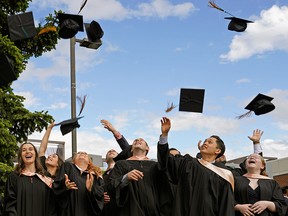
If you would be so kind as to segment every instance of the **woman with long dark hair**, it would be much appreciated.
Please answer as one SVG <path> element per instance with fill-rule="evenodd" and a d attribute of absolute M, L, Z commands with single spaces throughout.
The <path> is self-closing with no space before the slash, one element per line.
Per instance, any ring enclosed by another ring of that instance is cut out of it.
<path fill-rule="evenodd" d="M 40 163 L 38 156 L 37 150 L 33 144 L 25 142 L 21 145 L 18 151 L 18 163 L 15 168 L 14 172 L 11 173 L 8 177 L 6 184 L 4 203 L 4 215 L 13 216 L 21 215 L 22 216 L 52 216 L 56 215 L 55 210 L 55 200 L 53 195 L 52 186 L 53 180 L 50 178 L 44 175 L 44 170 Z"/>

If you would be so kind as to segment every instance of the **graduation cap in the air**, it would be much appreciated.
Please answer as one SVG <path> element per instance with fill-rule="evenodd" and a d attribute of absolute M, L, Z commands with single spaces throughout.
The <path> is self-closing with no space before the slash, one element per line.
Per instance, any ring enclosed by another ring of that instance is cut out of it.
<path fill-rule="evenodd" d="M 208 7 L 214 8 L 232 16 L 233 17 L 225 17 L 225 19 L 229 19 L 231 20 L 228 26 L 228 30 L 232 31 L 241 32 L 245 31 L 247 27 L 247 23 L 254 23 L 251 21 L 247 20 L 235 17 L 235 16 L 221 8 L 213 1 L 209 1 Z"/>
<path fill-rule="evenodd" d="M 86 33 L 88 37 L 88 40 L 92 42 L 96 42 L 100 40 L 103 37 L 104 33 L 99 23 L 93 20 L 90 24 L 88 23 L 83 24 L 85 25 L 85 27 Z"/>
<path fill-rule="evenodd" d="M 58 13 L 59 24 L 59 28 L 60 28 L 58 33 L 60 37 L 64 39 L 68 39 L 73 37 L 76 35 L 78 31 L 84 31 L 83 24 L 83 16 L 79 15 L 69 14 L 62 13 Z"/>
<path fill-rule="evenodd" d="M 179 109 L 179 111 L 194 112 L 202 113 L 203 112 L 204 98 L 205 93 L 205 89 L 193 89 L 181 88 L 180 91 Z M 168 109 L 167 107 L 166 112 L 169 112 L 177 106 L 172 103 L 173 104 L 168 105 Z"/>
<path fill-rule="evenodd" d="M 2 52 L 0 52 L 0 63 L 1 67 L 0 78 L 0 87 L 6 86 L 11 82 L 17 79 L 16 75 L 14 71 L 14 64 L 12 60 L 7 55 Z"/>
<path fill-rule="evenodd" d="M 78 101 L 80 102 L 81 106 L 78 116 L 78 117 L 73 118 L 62 121 L 56 124 L 55 125 L 55 126 L 59 126 L 60 124 L 60 129 L 63 136 L 68 133 L 75 129 L 75 128 L 79 128 L 80 126 L 78 122 L 78 120 L 84 117 L 85 116 L 80 116 L 85 106 L 86 100 L 86 95 L 82 98 L 78 96 L 77 97 Z"/>
<path fill-rule="evenodd" d="M 179 111 L 196 112 L 202 113 L 203 111 L 204 98 L 205 90 L 203 89 L 190 89 L 182 88 L 180 92 L 180 98 L 179 107 Z"/>
<path fill-rule="evenodd" d="M 23 13 L 15 15 L 9 15 L 7 18 L 8 27 L 11 41 L 14 41 L 26 39 L 34 37 L 36 35 L 36 31 L 34 23 L 33 14 L 32 12 L 25 12 L 27 13 Z"/>
<path fill-rule="evenodd" d="M 231 20 L 228 26 L 228 30 L 232 31 L 241 32 L 245 31 L 247 27 L 247 23 L 253 23 L 253 21 L 251 21 L 235 17 L 225 17 L 225 19 L 227 19 Z"/>
<path fill-rule="evenodd" d="M 243 118 L 244 117 L 249 117 L 252 113 L 253 111 L 258 117 L 258 115 L 262 115 L 270 112 L 274 110 L 275 109 L 275 105 L 271 102 L 274 98 L 259 93 L 245 108 L 245 109 L 249 110 L 248 112 L 244 114 L 237 117 L 239 119 Z"/>
<path fill-rule="evenodd" d="M 65 120 L 56 124 L 55 125 L 55 126 L 59 126 L 60 124 L 60 129 L 63 136 L 70 132 L 76 128 L 79 128 L 80 126 L 78 122 L 78 120 L 84 117 L 85 116 L 81 116 L 81 117 L 72 118 L 67 120 Z"/>

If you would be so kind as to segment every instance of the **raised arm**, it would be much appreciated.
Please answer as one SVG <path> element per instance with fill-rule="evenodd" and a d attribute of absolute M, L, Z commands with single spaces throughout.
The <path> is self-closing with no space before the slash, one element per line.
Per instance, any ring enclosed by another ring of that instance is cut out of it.
<path fill-rule="evenodd" d="M 49 124 L 44 135 L 41 142 L 39 150 L 39 157 L 44 156 L 45 156 L 45 152 L 46 152 L 49 139 L 51 131 L 52 131 L 52 129 L 54 126 L 55 125 L 53 121 L 50 125 Z"/>
<path fill-rule="evenodd" d="M 101 123 L 104 127 L 105 128 L 113 134 L 117 142 L 122 150 L 123 150 L 129 146 L 129 143 L 128 142 L 122 134 L 117 130 L 115 128 L 108 120 L 103 120 L 105 119 L 101 120 Z"/>
<path fill-rule="evenodd" d="M 258 129 L 254 130 L 253 129 L 253 133 L 252 136 L 248 136 L 248 137 L 253 143 L 253 145 L 254 153 L 259 154 L 262 156 L 263 152 L 262 154 L 262 148 L 260 143 L 262 135 L 263 135 L 264 131 L 262 131 Z"/>

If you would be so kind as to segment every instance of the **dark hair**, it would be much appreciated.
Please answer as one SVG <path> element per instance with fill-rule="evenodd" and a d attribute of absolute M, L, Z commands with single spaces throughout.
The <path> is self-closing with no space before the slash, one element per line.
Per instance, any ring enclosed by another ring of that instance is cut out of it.
<path fill-rule="evenodd" d="M 57 165 L 58 165 L 56 169 L 56 174 L 57 174 L 60 168 L 64 162 L 63 160 L 58 153 L 54 153 L 58 156 L 58 160 Z"/>
<path fill-rule="evenodd" d="M 177 151 L 180 156 L 181 154 L 181 153 L 178 149 L 171 147 L 173 148 L 169 148 L 169 154 L 170 152 L 170 151 L 175 150 L 173 151 Z"/>
<path fill-rule="evenodd" d="M 216 139 L 217 147 L 218 148 L 222 151 L 217 155 L 216 159 L 222 156 L 225 152 L 225 145 L 223 141 L 220 137 L 216 135 L 212 135 L 211 137 Z"/>
<path fill-rule="evenodd" d="M 25 165 L 22 158 L 22 150 L 24 145 L 26 144 L 30 144 L 33 148 L 35 152 L 35 163 L 36 173 L 38 173 L 42 175 L 44 175 L 44 169 L 41 164 L 38 156 L 38 152 L 35 146 L 30 142 L 25 142 L 21 144 L 18 150 L 18 151 L 17 155 L 18 163 L 15 168 L 15 172 L 20 175 L 22 171 L 25 167 Z"/>

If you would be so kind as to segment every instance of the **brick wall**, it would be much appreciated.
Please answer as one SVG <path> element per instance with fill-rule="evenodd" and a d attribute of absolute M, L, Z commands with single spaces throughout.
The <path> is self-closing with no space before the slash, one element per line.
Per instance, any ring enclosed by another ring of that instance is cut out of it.
<path fill-rule="evenodd" d="M 276 180 L 280 186 L 280 187 L 287 186 L 288 186 L 288 174 L 284 174 L 282 175 L 275 176 L 273 177 L 275 181 Z"/>

